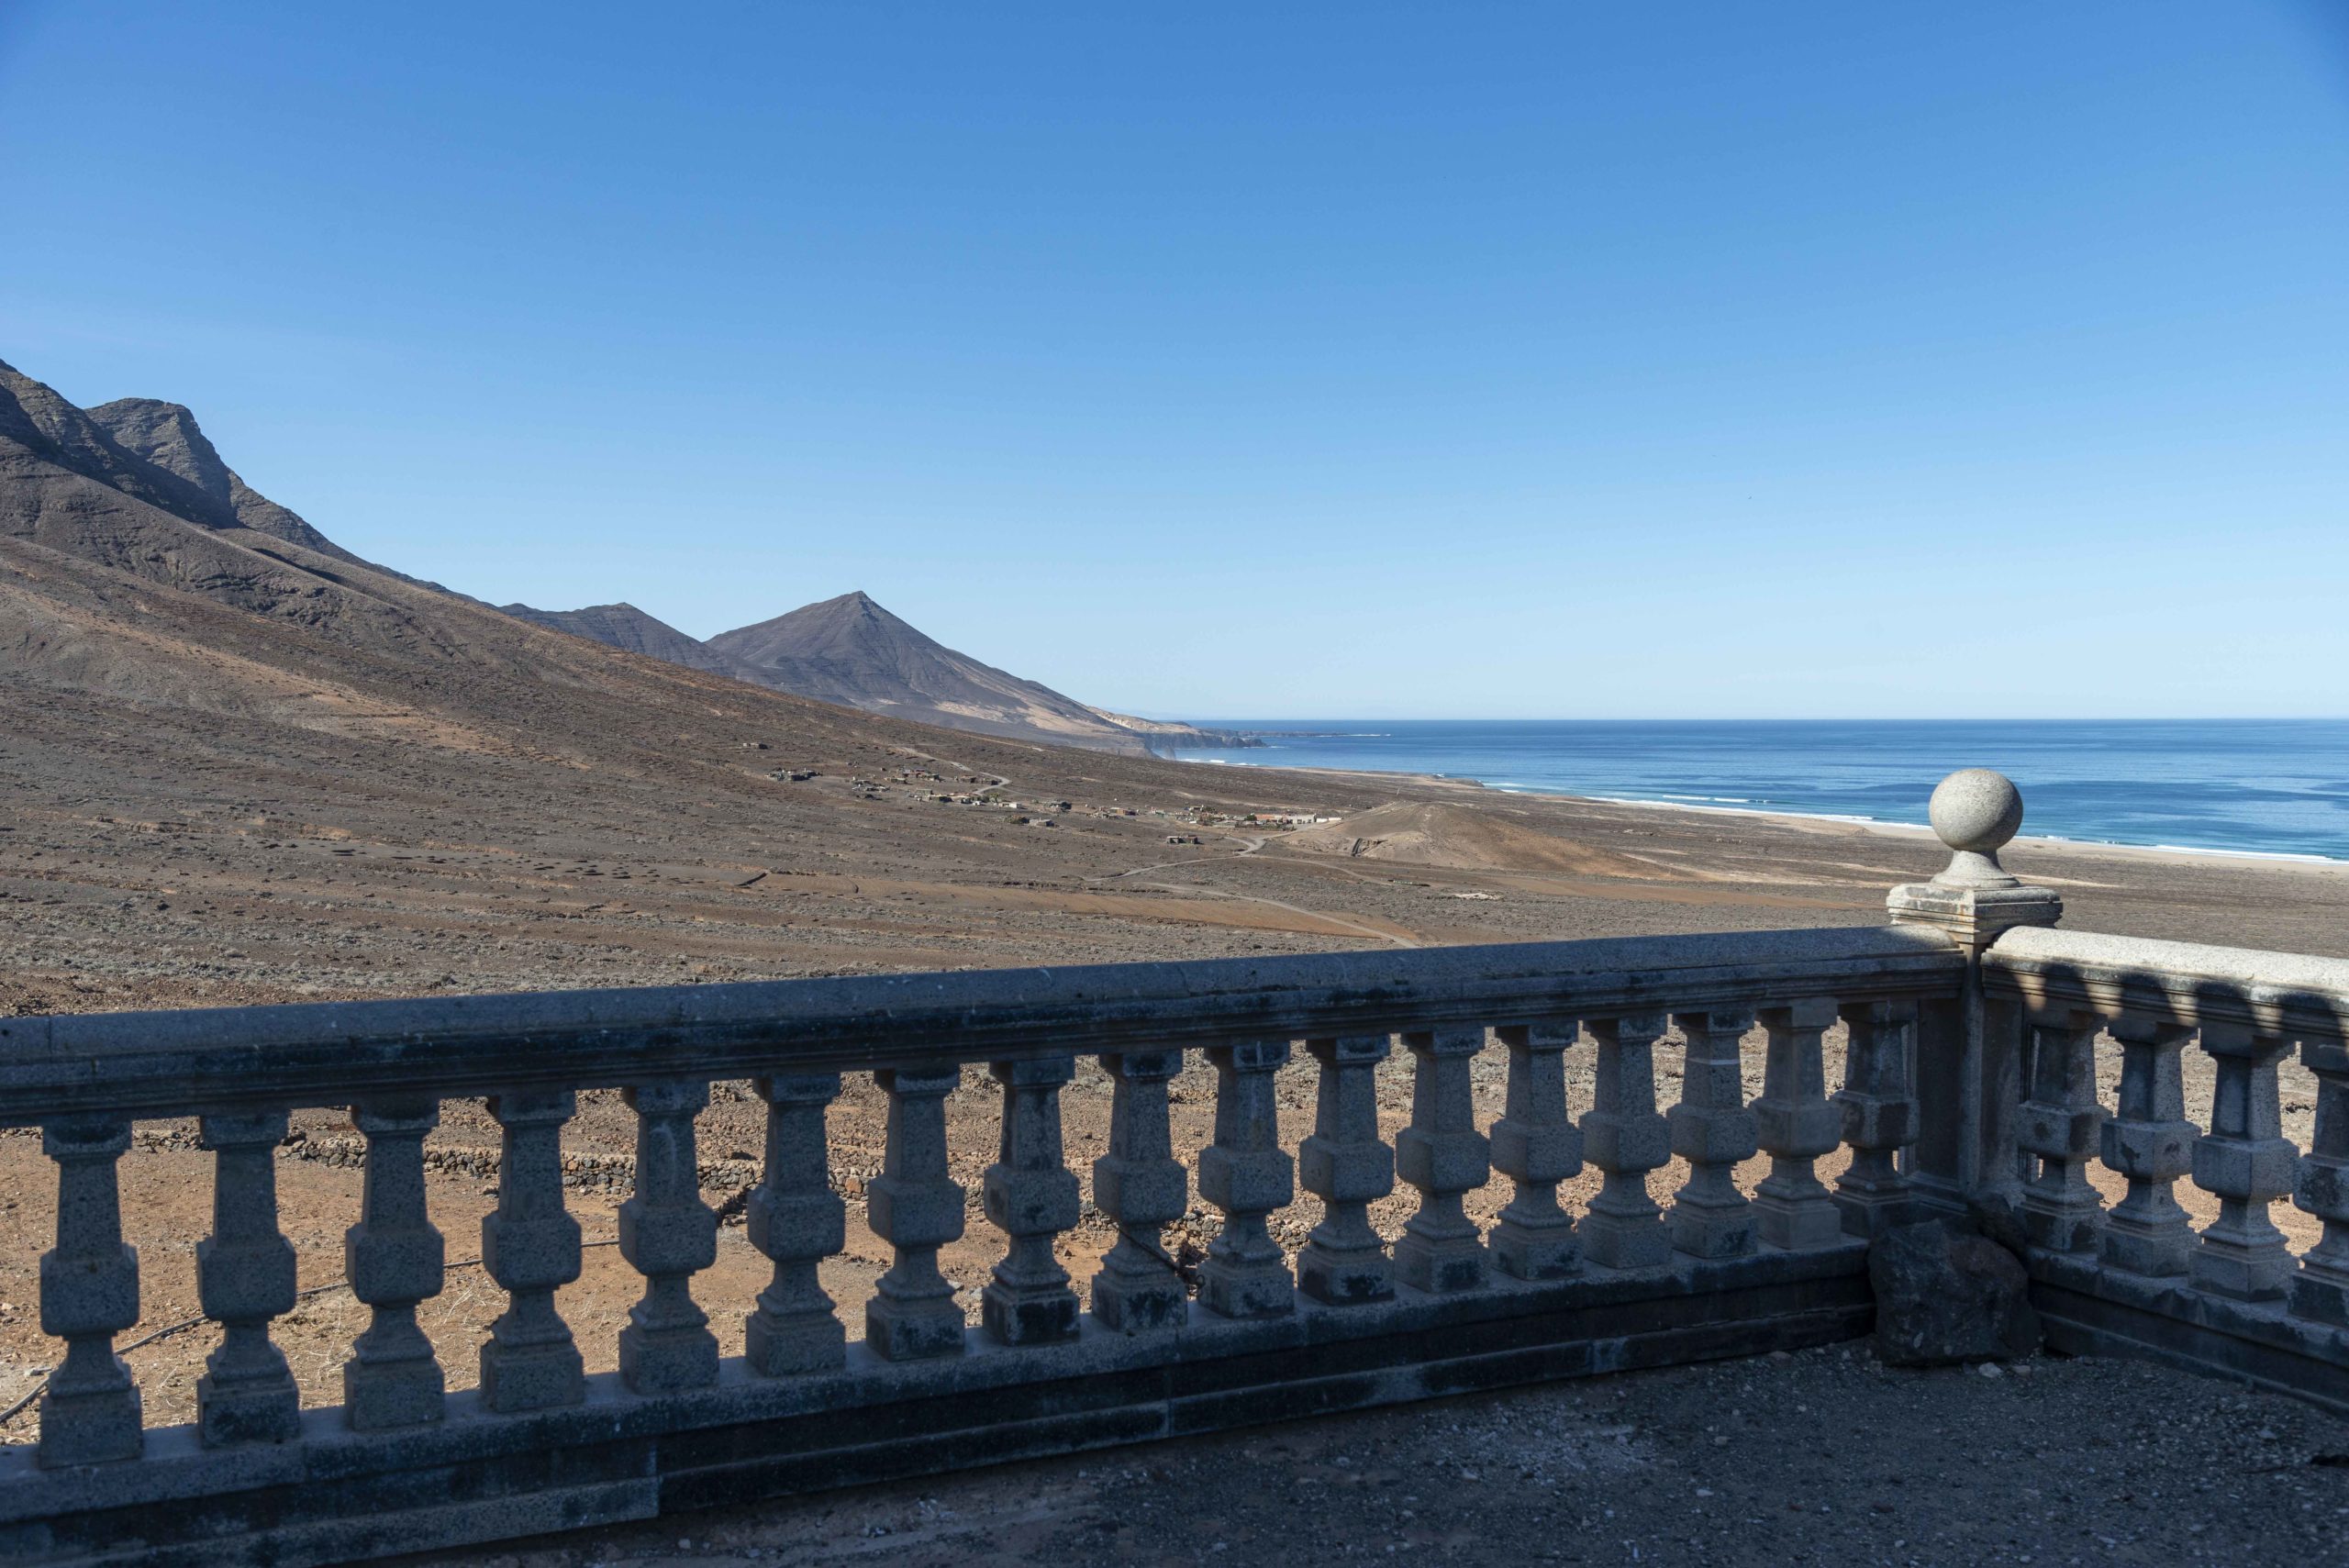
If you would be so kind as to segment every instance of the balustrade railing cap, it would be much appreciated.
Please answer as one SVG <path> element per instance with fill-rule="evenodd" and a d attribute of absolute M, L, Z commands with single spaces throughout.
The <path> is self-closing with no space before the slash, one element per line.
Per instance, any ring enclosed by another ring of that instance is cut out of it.
<path fill-rule="evenodd" d="M 32 1125 L 69 1115 L 178 1116 L 210 1109 L 345 1105 L 387 1092 L 456 1096 L 536 1088 L 600 1087 L 676 1078 L 944 1067 L 1052 1054 L 1200 1048 L 1245 1039 L 1295 1040 L 1595 1017 L 1663 1006 L 1760 1006 L 1819 994 L 1866 999 L 1942 993 L 1956 985 L 1965 965 L 1954 943 L 1932 930 L 1859 927 L 1210 960 L 462 997 L 379 1000 L 121 1014 L 0 1018 L 0 1125 Z"/>
<path fill-rule="evenodd" d="M 1950 773 L 1936 786 L 1929 801 L 1929 819 L 1939 839 L 1955 852 L 1980 856 L 1995 864 L 1996 853 L 2018 834 L 2025 814 L 2021 790 L 2007 777 L 1990 769 L 1970 768 Z"/>
<path fill-rule="evenodd" d="M 1929 798 L 1928 818 L 1936 835 L 1952 851 L 1950 862 L 1927 883 L 1897 886 L 1887 898 L 1887 907 L 1897 921 L 1939 925 L 1968 943 L 1978 944 L 1994 939 L 1999 930 L 2028 925 L 2052 925 L 2061 917 L 2061 900 L 2053 890 L 2025 885 L 2000 864 L 1997 852 L 2013 840 L 2022 825 L 2025 811 L 2021 793 L 2009 778 L 1992 769 L 1968 768 L 1946 775 Z"/>

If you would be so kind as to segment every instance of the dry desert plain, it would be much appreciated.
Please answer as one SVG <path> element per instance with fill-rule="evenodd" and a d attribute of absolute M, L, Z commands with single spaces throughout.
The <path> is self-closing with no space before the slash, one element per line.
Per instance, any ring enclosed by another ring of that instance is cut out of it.
<path fill-rule="evenodd" d="M 1216 768 L 937 729 L 603 645 L 362 562 L 236 479 L 181 407 L 132 398 L 87 411 L 0 365 L 0 1015 L 1256 953 L 1876 921 L 1886 887 L 1935 869 L 1929 840 L 1853 826 L 1508 797 L 1436 781 Z M 1572 1385 L 789 1504 L 486 1553 L 534 1568 L 647 1561 L 1290 1562 L 1301 1540 L 1321 1554 L 1664 1562 L 2324 1560 L 2349 1504 L 2349 1430 L 2312 1409 L 2148 1368 L 2038 1362 L 1993 1385 L 1970 1373 L 1886 1374 L 1862 1346 Z M 2337 954 L 2349 949 L 2349 875 L 2332 869 L 2021 844 L 2014 868 L 2062 887 L 2076 927 Z M 214 1333 L 196 1315 L 192 1250 L 209 1225 L 210 1162 L 186 1124 L 151 1123 L 121 1165 L 128 1233 L 141 1251 L 144 1320 L 123 1342 L 156 1424 L 184 1420 Z M 361 1312 L 338 1280 L 362 1176 L 340 1107 L 304 1107 L 276 1166 L 305 1296 L 274 1328 L 312 1403 L 330 1401 Z M 472 1259 L 495 1184 L 495 1131 L 477 1104 L 454 1100 L 429 1148 L 431 1212 L 450 1240 L 447 1288 L 423 1313 L 454 1387 L 474 1381 L 475 1348 L 500 1301 Z M 632 1126 L 614 1090 L 593 1090 L 566 1140 L 573 1203 L 596 1246 L 562 1303 L 592 1367 L 607 1368 L 635 1282 L 607 1242 L 629 1181 Z M 33 1135 L 0 1130 L 0 1411 L 35 1391 L 57 1348 L 38 1330 L 35 1263 L 50 1240 L 54 1177 Z M 878 1096 L 853 1078 L 830 1120 L 851 1235 L 824 1276 L 853 1332 L 884 1251 L 863 1223 L 863 1190 L 882 1159 Z M 700 1129 L 706 1199 L 732 1214 L 752 1177 L 762 1111 L 737 1085 L 718 1084 Z M 696 1292 L 729 1347 L 765 1268 L 733 1226 Z M 974 1073 L 951 1105 L 954 1173 L 972 1192 L 995 1147 L 994 1096 Z M 1069 1160 L 1082 1171 L 1103 1145 L 1108 1094 L 1089 1066 L 1065 1095 Z M 976 1211 L 944 1262 L 971 1298 L 998 1248 Z M 1178 1147 L 1192 1156 L 1208 1139 L 1210 1085 L 1196 1073 L 1178 1085 Z M 1081 1287 L 1108 1235 L 1088 1215 L 1062 1248 Z M 1282 1080 L 1285 1137 L 1302 1137 L 1312 1084 L 1303 1063 Z M 2287 1078 L 2287 1129 L 2306 1139 L 2311 1092 Z M 1387 1130 L 1406 1115 L 1401 1065 L 1381 1085 Z M 1194 1211 L 1169 1241 L 1197 1246 L 1215 1221 Z M 1281 1220 L 1292 1246 L 1317 1215 L 1309 1199 Z M 1497 1110 L 1497 1061 L 1477 1078 L 1486 1117 Z M 0 1422 L 0 1440 L 31 1437 L 29 1408 Z M 1315 821 L 1292 832 L 1249 820 L 1270 812 Z M 1569 1089 L 1588 1106 L 1586 1058 Z"/>
<path fill-rule="evenodd" d="M 894 726 L 880 740 L 811 747 L 781 733 L 741 737 L 741 765 L 676 779 L 473 754 L 394 740 L 317 736 L 300 758 L 238 755 L 235 727 L 149 708 L 112 733 L 96 698 L 28 693 L 0 760 L 7 811 L 0 839 L 0 1007 L 19 1012 L 202 1006 L 316 998 L 741 980 L 877 970 L 996 966 L 1874 922 L 1887 886 L 1933 871 L 1938 849 L 1925 835 L 1839 823 L 1495 795 L 1444 781 L 1231 768 L 1117 758 Z M 2339 954 L 2349 951 L 2349 874 L 2319 867 L 2023 842 L 2008 853 L 2017 871 L 2061 888 L 2076 927 Z M 313 1295 L 276 1328 L 310 1401 L 331 1403 L 363 1308 L 340 1289 L 342 1232 L 359 1211 L 359 1145 L 339 1108 L 303 1110 L 280 1163 L 284 1225 Z M 209 1161 L 186 1124 L 142 1124 L 122 1170 L 128 1221 L 143 1262 L 145 1318 L 129 1340 L 196 1317 L 192 1246 L 209 1226 Z M 37 1328 L 35 1262 L 50 1240 L 51 1170 L 28 1130 L 0 1138 L 0 1407 L 31 1388 L 55 1351 Z M 849 1247 L 824 1273 L 851 1330 L 887 1251 L 863 1225 L 862 1187 L 881 1164 L 881 1096 L 853 1075 L 830 1118 L 837 1174 L 852 1210 Z M 433 1212 L 456 1260 L 476 1256 L 479 1218 L 495 1202 L 496 1129 L 475 1101 L 450 1101 L 431 1145 Z M 609 1240 L 631 1173 L 632 1121 L 615 1091 L 593 1091 L 568 1135 L 574 1203 L 591 1241 Z M 972 1305 L 1000 1243 L 976 1209 L 977 1177 L 995 1151 L 995 1086 L 974 1070 L 950 1105 L 956 1176 L 972 1193 L 969 1230 L 944 1260 Z M 699 1129 L 707 1199 L 734 1214 L 754 1174 L 763 1109 L 741 1084 L 718 1084 Z M 636 1281 L 613 1248 L 598 1247 L 562 1303 L 593 1369 L 607 1368 Z M 478 1268 L 459 1266 L 424 1316 L 458 1388 L 501 1297 Z M 184 1420 L 214 1329 L 198 1325 L 133 1350 L 153 1423 Z M 730 1351 L 766 1266 L 732 1224 L 696 1291 Z M 1086 1170 L 1107 1136 L 1108 1081 L 1088 1062 L 1063 1098 L 1072 1167 Z M 1176 1145 L 1191 1157 L 1208 1140 L 1212 1079 L 1198 1066 L 1178 1084 Z M 1312 1066 L 1300 1059 L 1283 1077 L 1284 1137 L 1308 1131 Z M 1062 1252 L 1081 1287 L 1110 1231 L 1090 1210 Z M 1390 1132 L 1408 1118 L 1408 1062 L 1386 1067 L 1381 1113 Z M 1339 818 L 1330 826 L 1275 831 L 1242 820 L 1274 811 Z M 993 779 L 1022 809 L 939 801 Z M 1169 1248 L 1204 1244 L 1215 1217 L 1198 1210 L 1168 1235 Z M 2305 1140 L 2311 1094 L 2288 1084 L 2288 1124 Z M 1497 1115 L 1500 1061 L 1479 1062 L 1486 1115 Z M 1305 1199 L 1282 1222 L 1292 1247 L 1318 1216 Z M 1391 1231 L 1409 1210 L 1408 1188 L 1374 1214 Z M 1587 1106 L 1587 1047 L 1575 1052 L 1576 1109 Z M 1471 1198 L 1486 1218 L 1506 1197 L 1498 1184 Z M 1659 1197 L 1681 1180 L 1670 1167 L 1653 1177 Z"/>

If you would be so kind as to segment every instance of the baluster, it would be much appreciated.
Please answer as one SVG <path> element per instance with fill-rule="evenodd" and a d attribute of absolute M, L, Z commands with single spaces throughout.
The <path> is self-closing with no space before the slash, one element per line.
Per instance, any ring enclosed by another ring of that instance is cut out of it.
<path fill-rule="evenodd" d="M 1841 1006 L 1838 1010 L 1848 1029 L 1845 1084 L 1832 1100 L 1841 1106 L 1842 1137 L 1852 1149 L 1851 1162 L 1838 1180 L 1833 1197 L 1848 1234 L 1870 1238 L 1908 1219 L 1911 1207 L 1908 1176 L 1898 1169 L 1898 1153 L 1916 1140 L 1916 1103 L 1911 1091 L 1910 1050 L 1919 1009 L 1915 1002 L 1878 1001 Z"/>
<path fill-rule="evenodd" d="M 756 1090 L 768 1105 L 763 1179 L 747 1204 L 746 1229 L 751 1243 L 774 1264 L 772 1278 L 745 1320 L 745 1358 L 751 1370 L 766 1376 L 815 1372 L 843 1366 L 845 1330 L 819 1281 L 820 1260 L 841 1251 L 845 1244 L 845 1205 L 830 1185 L 825 1113 L 842 1087 L 839 1073 L 766 1076 L 756 1080 Z"/>
<path fill-rule="evenodd" d="M 1756 1120 L 1744 1106 L 1741 1040 L 1755 1022 L 1751 1009 L 1714 1009 L 1673 1015 L 1685 1040 L 1682 1094 L 1668 1116 L 1672 1150 L 1689 1163 L 1690 1176 L 1675 1195 L 1668 1226 L 1676 1250 L 1698 1258 L 1718 1259 L 1749 1254 L 1754 1248 L 1755 1218 L 1746 1199 L 1734 1184 L 1735 1165 L 1757 1152 Z"/>
<path fill-rule="evenodd" d="M 618 1337 L 618 1366 L 627 1387 L 639 1394 L 662 1394 L 708 1386 L 718 1379 L 718 1343 L 691 1292 L 691 1275 L 716 1262 L 717 1216 L 699 1195 L 695 1117 L 709 1104 L 707 1082 L 671 1080 L 627 1087 L 624 1097 L 638 1118 L 634 1192 L 618 1212 L 618 1235 L 621 1255 L 645 1277 L 645 1290 Z"/>
<path fill-rule="evenodd" d="M 1842 1218 L 1815 1172 L 1816 1158 L 1832 1151 L 1841 1141 L 1842 1111 L 1825 1095 L 1823 1034 L 1838 1018 L 1832 998 L 1814 997 L 1760 1011 L 1759 1019 L 1766 1033 L 1764 1094 L 1753 1106 L 1757 1146 L 1771 1155 L 1771 1173 L 1758 1184 L 1753 1204 L 1760 1240 L 1784 1249 L 1814 1249 L 1842 1240 Z"/>
<path fill-rule="evenodd" d="M 346 1422 L 356 1430 L 375 1430 L 439 1421 L 444 1414 L 444 1379 L 430 1342 L 417 1323 L 417 1304 L 440 1294 L 443 1286 L 444 1240 L 429 1220 L 421 1141 L 439 1121 L 437 1098 L 419 1095 L 375 1098 L 351 1107 L 351 1124 L 367 1140 L 361 1219 L 345 1233 L 345 1271 L 354 1296 L 373 1308 L 370 1326 L 355 1339 L 343 1372 Z"/>
<path fill-rule="evenodd" d="M 1602 1184 L 1577 1228 L 1587 1258 L 1605 1266 L 1630 1270 L 1667 1262 L 1673 1248 L 1660 1208 L 1648 1195 L 1645 1173 L 1664 1164 L 1669 1157 L 1666 1122 L 1656 1111 L 1653 1048 L 1665 1029 L 1662 1014 L 1648 1013 L 1585 1021 L 1598 1045 L 1593 1106 L 1581 1121 L 1586 1159 L 1602 1173 Z"/>
<path fill-rule="evenodd" d="M 1367 1218 L 1368 1205 L 1393 1191 L 1396 1156 L 1378 1134 L 1375 1067 L 1390 1054 L 1390 1038 L 1385 1034 L 1312 1039 L 1306 1048 L 1319 1064 L 1315 1130 L 1299 1147 L 1298 1183 L 1323 1201 L 1324 1217 L 1311 1232 L 1298 1260 L 1298 1287 L 1323 1303 L 1348 1304 L 1386 1299 L 1393 1296 L 1392 1267 L 1382 1240 Z"/>
<path fill-rule="evenodd" d="M 555 1305 L 555 1290 L 580 1277 L 582 1231 L 564 1206 L 560 1159 L 560 1131 L 575 1112 L 575 1095 L 568 1090 L 532 1090 L 491 1095 L 486 1106 L 502 1128 L 497 1207 L 482 1222 L 484 1269 L 509 1298 L 480 1353 L 482 1401 L 494 1412 L 511 1413 L 573 1405 L 584 1398 L 583 1360 Z"/>
<path fill-rule="evenodd" d="M 1178 1326 L 1186 1320 L 1188 1296 L 1185 1281 L 1160 1242 L 1161 1228 L 1185 1213 L 1187 1178 L 1184 1167 L 1172 1156 L 1167 1084 L 1183 1068 L 1179 1050 L 1107 1054 L 1102 1062 L 1114 1081 L 1108 1151 L 1093 1163 L 1095 1205 L 1117 1228 L 1118 1238 L 1094 1277 L 1091 1291 L 1092 1314 L 1104 1325 L 1130 1333 Z"/>
<path fill-rule="evenodd" d="M 2188 1215 L 2173 1195 L 2174 1182 L 2192 1168 L 2192 1147 L 2199 1129 L 2185 1118 L 2181 1060 L 2183 1045 L 2192 1031 L 2182 1024 L 2138 1013 L 2125 1013 L 2110 1023 L 2109 1031 L 2122 1046 L 2123 1066 L 2116 1118 L 2105 1120 L 2099 1136 L 2103 1163 L 2127 1179 L 2127 1193 L 2106 1218 L 2099 1255 L 2107 1265 L 2152 1277 L 2186 1274 L 2194 1240 Z"/>
<path fill-rule="evenodd" d="M 2200 1031 L 2201 1048 L 2212 1056 L 2216 1070 L 2210 1132 L 2194 1144 L 2191 1171 L 2196 1184 L 2221 1200 L 2220 1216 L 2205 1229 L 2188 1264 L 2193 1285 L 2211 1294 L 2245 1300 L 2267 1300 L 2284 1296 L 2295 1263 L 2269 1214 L 2273 1200 L 2291 1191 L 2298 1149 L 2281 1135 L 2277 1062 L 2291 1047 L 2288 1040 L 2260 1035 L 2238 1024 L 2204 1024 Z"/>
<path fill-rule="evenodd" d="M 141 1451 L 141 1398 L 128 1365 L 113 1350 L 114 1334 L 135 1325 L 140 1313 L 137 1251 L 122 1240 L 117 1162 L 130 1142 L 129 1120 L 90 1116 L 52 1122 L 43 1129 L 43 1151 L 59 1165 L 56 1245 L 39 1259 L 41 1329 L 66 1342 L 65 1356 L 44 1389 L 40 1405 L 38 1462 L 48 1468 L 138 1458 Z"/>
<path fill-rule="evenodd" d="M 2032 1244 L 2058 1252 L 2094 1251 L 2103 1214 L 2099 1196 L 2087 1179 L 2088 1160 L 2099 1145 L 2103 1114 L 2097 1093 L 2094 1044 L 2100 1024 L 2093 1013 L 2067 1010 L 2032 1018 L 2033 1077 L 2018 1119 L 2018 1142 L 2024 1151 L 2039 1158 L 2040 1171 L 2026 1185 L 2021 1203 L 2024 1235 Z"/>
<path fill-rule="evenodd" d="M 965 1321 L 952 1287 L 938 1269 L 939 1250 L 964 1234 L 964 1190 L 950 1178 L 943 1101 L 960 1084 L 960 1067 L 876 1071 L 874 1078 L 888 1098 L 884 1174 L 868 1188 L 868 1221 L 874 1233 L 894 1248 L 894 1266 L 880 1278 L 865 1312 L 868 1347 L 888 1361 L 902 1361 L 963 1353 Z"/>
<path fill-rule="evenodd" d="M 205 1445 L 289 1440 L 299 1434 L 299 1395 L 284 1356 L 270 1339 L 269 1322 L 296 1305 L 295 1259 L 292 1245 L 279 1231 L 273 1152 L 289 1129 L 286 1112 L 210 1114 L 200 1118 L 201 1140 L 216 1155 L 213 1231 L 196 1248 L 199 1298 L 205 1315 L 223 1324 L 223 1338 L 198 1384 L 199 1425 Z"/>
<path fill-rule="evenodd" d="M 2017 1053 L 2014 1095 L 2016 1118 L 2021 1118 L 2022 1101 L 2028 1098 L 2037 1079 L 2038 1032 L 2019 1014 L 2021 1020 L 2018 1030 L 2020 1048 Z M 2040 1170 L 2039 1156 L 2022 1146 L 2018 1137 L 2014 1146 L 2015 1178 L 2013 1188 L 2018 1211 L 2020 1207 L 2020 1194 L 2037 1179 Z"/>
<path fill-rule="evenodd" d="M 1080 1184 L 1065 1165 L 1058 1094 L 1074 1074 L 1072 1055 L 993 1062 L 989 1071 L 1003 1087 L 998 1160 L 982 1176 L 982 1202 L 987 1219 L 1008 1237 L 1007 1251 L 982 1292 L 981 1324 L 1000 1342 L 1013 1345 L 1044 1343 L 1072 1338 L 1077 1333 L 1078 1301 L 1054 1255 L 1055 1237 L 1074 1227 L 1080 1217 Z"/>
<path fill-rule="evenodd" d="M 1464 1212 L 1464 1195 L 1490 1182 L 1488 1142 L 1475 1126 L 1471 1067 L 1486 1037 L 1482 1027 L 1406 1033 L 1402 1038 L 1414 1058 L 1412 1121 L 1397 1138 L 1397 1173 L 1421 1195 L 1396 1246 L 1396 1263 L 1403 1280 L 1423 1292 L 1446 1292 L 1475 1288 L 1486 1281 L 1486 1255 L 1479 1229 Z"/>
<path fill-rule="evenodd" d="M 1200 1300 L 1209 1309 L 1227 1318 L 1275 1317 L 1294 1310 L 1294 1285 L 1282 1249 L 1269 1237 L 1267 1216 L 1293 1200 L 1290 1157 L 1279 1147 L 1274 1073 L 1288 1060 L 1290 1046 L 1286 1040 L 1252 1040 L 1209 1048 L 1208 1054 L 1219 1073 L 1214 1142 L 1200 1154 L 1197 1185 L 1202 1197 L 1221 1210 L 1225 1218 L 1200 1269 Z"/>
<path fill-rule="evenodd" d="M 1503 1273 L 1522 1280 L 1548 1280 L 1572 1275 L 1580 1262 L 1572 1220 L 1558 1203 L 1556 1186 L 1583 1168 L 1583 1140 L 1567 1110 L 1563 1054 L 1577 1039 L 1578 1028 L 1571 1019 L 1504 1027 L 1496 1031 L 1508 1051 L 1508 1066 L 1504 1115 L 1491 1129 L 1490 1151 L 1493 1166 L 1513 1180 L 1512 1199 L 1500 1212 L 1489 1240 L 1493 1257 Z"/>
<path fill-rule="evenodd" d="M 2311 1149 L 2299 1162 L 2294 1205 L 2322 1221 L 2322 1237 L 2302 1258 L 2291 1288 L 2291 1311 L 2297 1316 L 2337 1325 L 2349 1325 L 2349 1050 L 2341 1040 L 2310 1039 L 2301 1043 L 2302 1062 L 2318 1077 L 2318 1091 Z"/>

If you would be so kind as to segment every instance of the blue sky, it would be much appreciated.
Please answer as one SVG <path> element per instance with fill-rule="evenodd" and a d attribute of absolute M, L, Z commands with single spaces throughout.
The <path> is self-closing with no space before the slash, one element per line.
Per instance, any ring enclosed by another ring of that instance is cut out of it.
<path fill-rule="evenodd" d="M 2215 715 L 2349 712 L 2349 17 L 2330 0 L 1975 5 L 850 5 L 265 6 L 0 2 L 0 140 L 11 235 L 0 248 L 0 355 L 83 403 L 138 394 L 190 403 L 234 467 L 351 550 L 484 597 L 562 607 L 623 597 L 702 636 L 858 586 L 951 644 L 1091 700 L 1163 715 L 1425 717 Z"/>

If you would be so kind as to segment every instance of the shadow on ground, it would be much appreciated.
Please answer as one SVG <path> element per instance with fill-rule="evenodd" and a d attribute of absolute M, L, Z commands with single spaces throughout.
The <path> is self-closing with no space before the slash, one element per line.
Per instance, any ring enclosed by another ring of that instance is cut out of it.
<path fill-rule="evenodd" d="M 2349 1523 L 2349 1425 L 2295 1401 L 2132 1362 L 2040 1358 L 2005 1369 L 1892 1370 L 1861 1345 L 1586 1381 L 763 1505 L 406 1562 L 519 1568 L 701 1564 L 1249 1564 L 1351 1561 L 1765 1565 L 1785 1562 L 1945 1565 L 2338 1562 Z"/>

